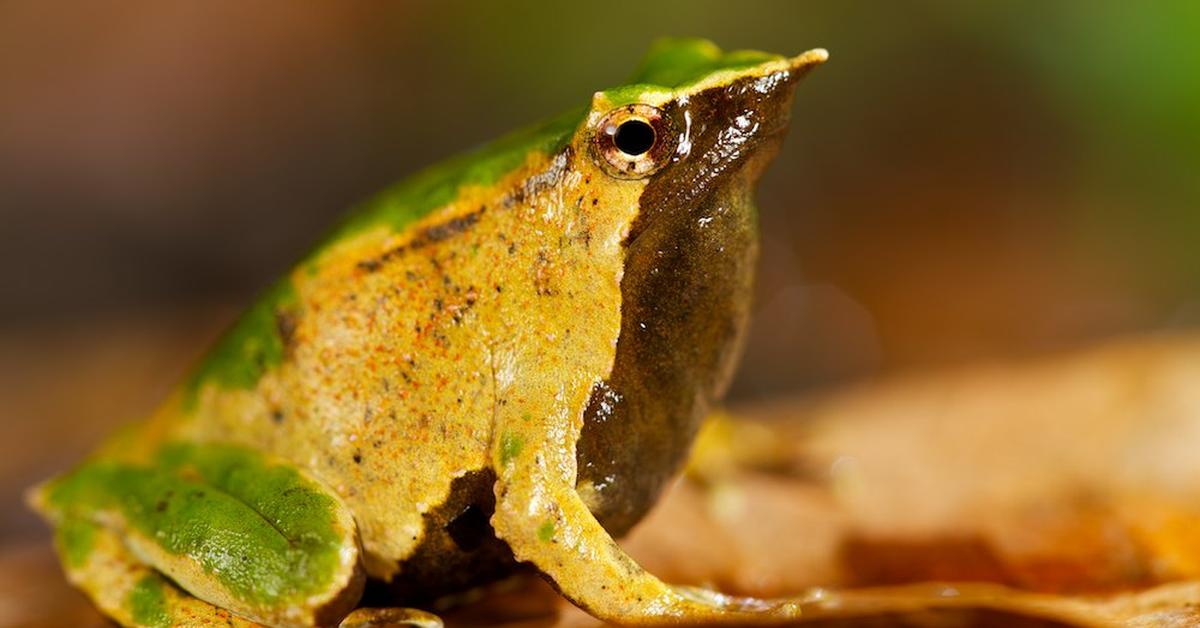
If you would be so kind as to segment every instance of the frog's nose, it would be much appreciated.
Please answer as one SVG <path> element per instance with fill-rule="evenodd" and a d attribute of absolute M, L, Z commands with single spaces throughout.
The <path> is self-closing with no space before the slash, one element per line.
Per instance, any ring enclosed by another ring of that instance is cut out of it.
<path fill-rule="evenodd" d="M 791 71 L 798 76 L 802 76 L 813 68 L 822 64 L 829 59 L 829 54 L 827 50 L 823 48 L 816 48 L 807 51 L 790 59 Z"/>

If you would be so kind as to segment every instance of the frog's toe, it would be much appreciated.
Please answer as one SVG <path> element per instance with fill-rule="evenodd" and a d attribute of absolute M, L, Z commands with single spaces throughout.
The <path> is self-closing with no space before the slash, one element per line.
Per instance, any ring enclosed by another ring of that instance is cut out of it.
<path fill-rule="evenodd" d="M 176 607 L 224 609 L 265 624 L 286 626 L 335 625 L 360 599 L 364 580 L 356 529 L 351 514 L 337 496 L 302 471 L 246 449 L 220 445 L 175 445 L 164 448 L 153 466 L 103 461 L 93 461 L 39 489 L 33 497 L 34 506 L 57 527 L 59 549 L 69 574 L 107 612 L 128 625 L 194 625 L 165 613 Z M 175 603 L 171 588 L 156 587 L 152 567 L 199 600 Z M 108 600 L 110 581 L 128 573 L 147 577 L 124 585 L 125 596 Z M 134 600 L 167 600 L 148 606 L 168 610 L 136 617 L 135 606 L 122 610 Z"/>

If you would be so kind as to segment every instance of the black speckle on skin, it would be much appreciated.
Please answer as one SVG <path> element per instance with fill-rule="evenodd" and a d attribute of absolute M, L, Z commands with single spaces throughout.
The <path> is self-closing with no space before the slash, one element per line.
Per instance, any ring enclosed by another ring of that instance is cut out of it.
<path fill-rule="evenodd" d="M 399 257 L 407 252 L 418 250 L 433 244 L 447 240 L 457 235 L 469 231 L 479 220 L 482 215 L 486 211 L 486 207 L 481 206 L 478 210 L 423 229 L 408 243 L 389 250 L 374 258 L 360 261 L 355 265 L 364 272 L 372 273 L 378 271 L 384 263 Z"/>
<path fill-rule="evenodd" d="M 290 352 L 294 341 L 294 336 L 297 325 L 296 315 L 292 312 L 285 310 L 280 310 L 275 312 L 275 316 L 276 330 L 282 343 L 286 351 Z"/>
<path fill-rule="evenodd" d="M 353 461 L 357 464 L 361 464 L 363 459 L 362 456 L 361 451 L 357 451 L 352 455 Z"/>
<path fill-rule="evenodd" d="M 285 416 L 282 410 L 278 408 L 272 410 L 270 417 L 273 423 L 277 424 L 281 424 L 284 420 Z"/>
<path fill-rule="evenodd" d="M 409 245 L 409 249 L 415 249 L 446 240 L 454 236 L 467 231 L 475 225 L 487 208 L 482 207 L 474 212 L 450 219 L 443 223 L 431 226 L 422 231 Z"/>

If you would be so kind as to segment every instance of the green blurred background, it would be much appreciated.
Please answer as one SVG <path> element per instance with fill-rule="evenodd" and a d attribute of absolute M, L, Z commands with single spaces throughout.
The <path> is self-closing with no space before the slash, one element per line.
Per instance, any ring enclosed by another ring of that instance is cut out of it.
<path fill-rule="evenodd" d="M 251 295 L 284 269 L 347 207 L 416 168 L 583 101 L 595 90 L 621 82 L 653 38 L 662 35 L 706 35 L 725 47 L 792 53 L 822 45 L 832 58 L 800 86 L 791 137 L 759 189 L 764 248 L 754 330 L 732 395 L 740 400 L 772 397 L 912 370 L 1058 351 L 1119 335 L 1194 327 L 1200 322 L 1200 2 L 739 2 L 320 2 L 0 1 L 0 415 L 11 442 L 0 467 L 0 544 L 38 528 L 15 502 L 21 487 L 79 455 L 113 422 L 145 411 Z"/>

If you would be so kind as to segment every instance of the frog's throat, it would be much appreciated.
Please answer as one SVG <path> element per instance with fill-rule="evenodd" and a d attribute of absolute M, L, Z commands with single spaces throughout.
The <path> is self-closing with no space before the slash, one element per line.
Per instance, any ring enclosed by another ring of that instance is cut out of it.
<path fill-rule="evenodd" d="M 589 507 L 610 533 L 620 536 L 642 517 L 680 467 L 709 404 L 723 394 L 740 353 L 748 317 L 757 251 L 756 222 L 751 198 L 756 181 L 776 151 L 787 121 L 797 74 L 785 73 L 766 95 L 747 85 L 721 86 L 667 107 L 685 107 L 693 119 L 704 121 L 705 133 L 695 137 L 691 156 L 666 168 L 650 180 L 639 201 L 642 209 L 626 242 L 625 274 L 622 279 L 622 324 L 611 375 L 592 392 L 577 450 L 578 488 L 589 497 Z M 738 116 L 751 114 L 763 123 L 752 132 L 739 127 Z"/>

